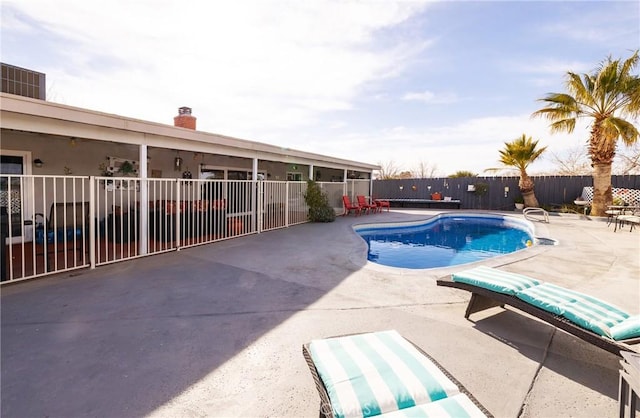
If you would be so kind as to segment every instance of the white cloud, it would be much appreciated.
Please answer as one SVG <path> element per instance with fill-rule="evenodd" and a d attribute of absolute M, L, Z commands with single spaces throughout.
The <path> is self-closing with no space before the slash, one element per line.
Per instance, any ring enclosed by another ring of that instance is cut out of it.
<path fill-rule="evenodd" d="M 560 75 L 564 75 L 568 72 L 580 73 L 589 72 L 594 68 L 594 62 L 582 62 L 574 60 L 566 60 L 550 58 L 535 58 L 535 61 L 521 60 L 506 62 L 504 66 L 511 71 L 528 74 L 546 74 L 557 78 Z"/>
<path fill-rule="evenodd" d="M 423 102 L 429 104 L 445 104 L 454 103 L 458 100 L 455 94 L 451 93 L 435 93 L 427 90 L 423 92 L 410 92 L 405 94 L 402 98 L 403 100 L 412 101 L 418 101 Z"/>
<path fill-rule="evenodd" d="M 413 170 L 422 162 L 437 166 L 440 175 L 448 175 L 460 170 L 468 170 L 483 175 L 492 175 L 495 173 L 485 173 L 486 168 L 498 167 L 499 150 L 504 147 L 504 143 L 517 138 L 524 134 L 538 140 L 540 146 L 548 146 L 547 156 L 534 163 L 529 170 L 531 174 L 549 171 L 553 168 L 549 159 L 551 151 L 558 154 L 567 149 L 578 146 L 584 146 L 589 132 L 585 122 L 580 122 L 573 134 L 550 134 L 547 121 L 532 118 L 528 114 L 509 117 L 490 117 L 467 120 L 453 125 L 430 128 L 415 129 L 399 126 L 378 132 L 364 133 L 347 133 L 327 139 L 308 139 L 305 150 L 349 158 L 356 156 L 358 160 L 373 163 L 382 163 L 393 161 L 401 170 Z"/>
<path fill-rule="evenodd" d="M 65 38 L 73 48 L 60 45 L 64 66 L 44 69 L 50 83 L 55 83 L 57 90 L 64 91 L 65 103 L 101 110 L 167 123 L 173 115 L 166 115 L 183 105 L 191 106 L 199 120 L 198 128 L 236 136 L 266 129 L 300 127 L 312 123 L 324 111 L 347 110 L 363 85 L 398 72 L 407 58 L 423 48 L 423 41 L 398 40 L 394 45 L 382 47 L 376 41 L 377 32 L 400 23 L 425 7 L 421 2 L 363 2 L 321 1 L 299 2 L 271 1 L 180 2 L 168 1 L 115 1 L 99 3 L 62 0 L 53 8 L 44 6 L 43 1 L 24 1 L 13 5 Z"/>

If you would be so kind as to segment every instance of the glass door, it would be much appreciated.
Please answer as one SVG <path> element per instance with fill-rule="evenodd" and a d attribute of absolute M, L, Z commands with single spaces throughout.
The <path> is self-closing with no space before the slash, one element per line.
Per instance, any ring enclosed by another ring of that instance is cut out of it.
<path fill-rule="evenodd" d="M 4 208 L 9 216 L 11 227 L 11 236 L 22 236 L 22 219 L 31 219 L 30 207 L 31 197 L 29 184 L 22 175 L 31 174 L 30 157 L 30 152 L 26 152 L 3 150 L 0 156 L 0 207 Z"/>

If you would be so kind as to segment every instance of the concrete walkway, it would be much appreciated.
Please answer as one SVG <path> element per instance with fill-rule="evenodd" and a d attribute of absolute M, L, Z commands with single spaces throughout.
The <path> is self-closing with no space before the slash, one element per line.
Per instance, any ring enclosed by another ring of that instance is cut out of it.
<path fill-rule="evenodd" d="M 63 275 L 1 287 L 1 416 L 8 417 L 317 417 L 319 399 L 300 346 L 311 339 L 358 332 L 395 329 L 436 358 L 497 417 L 609 417 L 617 415 L 618 358 L 519 312 L 497 308 L 474 315 L 471 322 L 463 318 L 468 292 L 435 286 L 435 280 L 465 267 L 416 271 L 386 268 L 366 262 L 366 245 L 350 228 L 356 223 L 425 219 L 436 211 L 396 210 L 389 213 L 341 218 L 331 224 L 308 224 L 79 272 L 75 276 Z M 540 246 L 484 262 L 597 296 L 636 314 L 640 312 L 640 231 L 615 231 L 604 222 L 574 215 L 552 216 L 550 224 L 536 223 L 538 236 L 558 239 L 558 246 Z"/>

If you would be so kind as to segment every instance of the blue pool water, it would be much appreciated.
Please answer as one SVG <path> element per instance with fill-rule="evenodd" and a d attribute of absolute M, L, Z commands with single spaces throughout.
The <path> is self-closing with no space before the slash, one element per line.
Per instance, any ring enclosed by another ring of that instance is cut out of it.
<path fill-rule="evenodd" d="M 422 269 L 452 266 L 474 262 L 524 249 L 534 242 L 532 227 L 522 220 L 495 215 L 457 215 L 441 214 L 432 219 L 420 223 L 365 226 L 356 226 L 356 232 L 368 243 L 368 260 L 386 266 L 414 269 Z"/>

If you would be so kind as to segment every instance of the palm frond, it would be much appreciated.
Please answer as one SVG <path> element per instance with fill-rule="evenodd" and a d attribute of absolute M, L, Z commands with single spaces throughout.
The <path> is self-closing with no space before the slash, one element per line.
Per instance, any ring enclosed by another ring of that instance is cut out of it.
<path fill-rule="evenodd" d="M 552 133 L 564 132 L 571 133 L 574 131 L 576 124 L 576 118 L 568 118 L 564 119 L 558 120 L 550 124 L 550 129 Z"/>
<path fill-rule="evenodd" d="M 626 60 L 625 61 L 620 68 L 621 75 L 622 74 L 628 75 L 638 64 L 640 60 L 639 50 L 636 50 L 633 55 Z"/>
<path fill-rule="evenodd" d="M 637 128 L 632 124 L 625 121 L 623 117 L 637 118 L 640 114 L 640 77 L 630 73 L 640 62 L 640 50 L 636 50 L 629 58 L 623 61 L 619 59 L 614 61 L 610 56 L 603 60 L 594 72 L 580 75 L 572 72 L 567 72 L 566 83 L 567 93 L 550 93 L 540 100 L 546 103 L 545 107 L 533 113 L 532 116 L 543 117 L 551 122 L 550 127 L 551 133 L 562 132 L 572 133 L 575 128 L 577 118 L 589 117 L 604 130 L 601 139 L 606 138 L 605 142 L 613 141 L 614 145 L 618 137 L 622 137 L 623 141 L 637 141 Z"/>
<path fill-rule="evenodd" d="M 615 129 L 615 136 L 620 136 L 624 144 L 628 146 L 632 145 L 638 141 L 640 134 L 637 127 L 631 123 L 623 119 L 613 117 L 608 119 L 608 125 Z"/>
<path fill-rule="evenodd" d="M 539 141 L 535 140 L 523 134 L 522 136 L 510 142 L 506 142 L 504 149 L 499 151 L 500 157 L 499 161 L 505 166 L 514 167 L 526 174 L 526 167 L 534 161 L 545 151 L 547 147 L 537 148 Z"/>
<path fill-rule="evenodd" d="M 574 107 L 577 107 L 577 103 L 593 103 L 591 92 L 593 89 L 594 81 L 586 74 L 582 78 L 577 74 L 570 72 L 567 73 L 566 87 L 569 92 L 573 93 L 573 95 L 565 94 L 565 96 L 568 96 L 566 100 L 571 100 Z"/>

